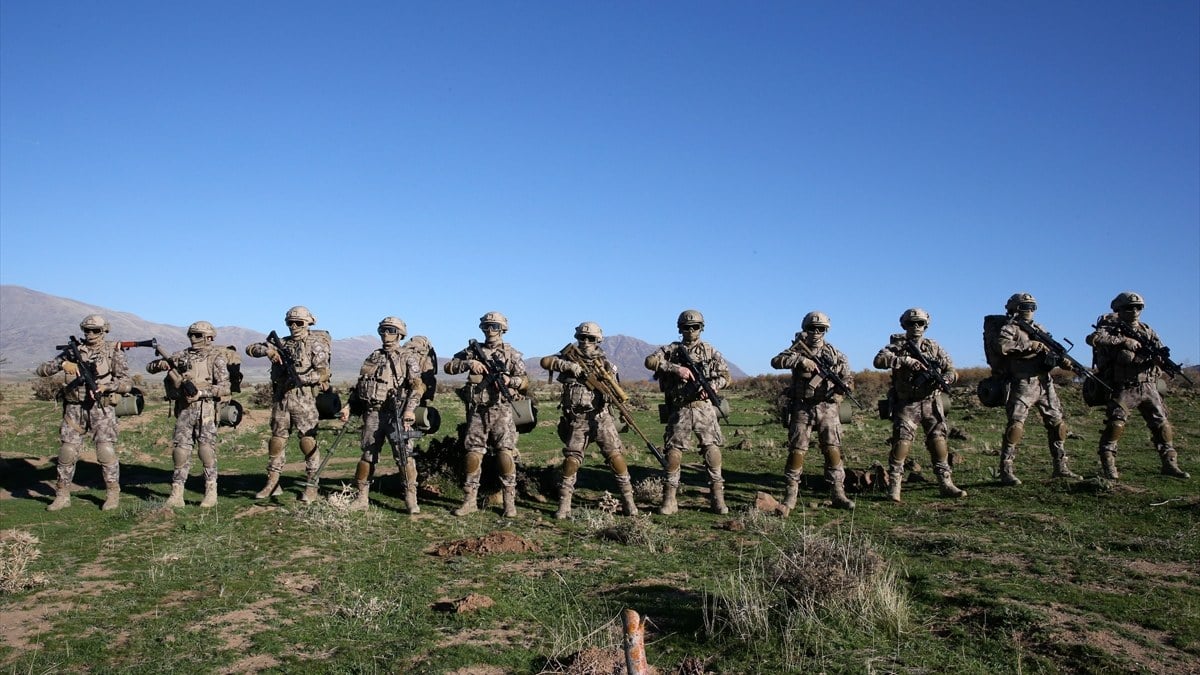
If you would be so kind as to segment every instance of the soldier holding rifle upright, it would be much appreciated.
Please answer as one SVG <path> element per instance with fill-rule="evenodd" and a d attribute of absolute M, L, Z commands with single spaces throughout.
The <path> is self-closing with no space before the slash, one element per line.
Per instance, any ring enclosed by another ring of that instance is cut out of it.
<path fill-rule="evenodd" d="M 344 422 L 355 409 L 361 414 L 363 423 L 361 437 L 362 455 L 357 465 L 355 476 L 358 494 L 350 509 L 365 510 L 369 507 L 369 488 L 384 440 L 390 441 L 404 483 L 406 507 L 410 514 L 420 513 L 417 501 L 417 471 L 416 462 L 407 445 L 416 418 L 415 411 L 425 391 L 419 359 L 416 351 L 403 349 L 401 343 L 407 335 L 407 326 L 401 318 L 390 316 L 380 320 L 377 330 L 383 344 L 365 358 L 360 371 L 360 375 L 346 405 L 339 415 Z"/>
<path fill-rule="evenodd" d="M 272 433 L 268 443 L 267 484 L 254 496 L 258 500 L 282 494 L 278 484 L 283 467 L 286 444 L 293 428 L 299 433 L 299 445 L 306 462 L 306 485 L 301 501 L 310 502 L 319 498 L 316 478 L 320 462 L 316 436 L 319 417 L 315 399 L 320 388 L 328 388 L 328 374 L 331 358 L 331 347 L 326 333 L 309 330 L 317 320 L 305 306 L 295 306 L 288 310 L 284 318 L 291 335 L 281 339 L 272 331 L 267 341 L 248 345 L 244 351 L 251 357 L 268 357 L 271 362 L 271 383 L 273 395 L 270 424 Z"/>
<path fill-rule="evenodd" d="M 216 333 L 213 325 L 206 321 L 198 321 L 188 326 L 187 333 L 191 346 L 184 350 L 153 360 L 145 368 L 150 373 L 167 372 L 167 391 L 177 419 L 172 442 L 172 452 L 174 465 L 171 492 L 165 503 L 167 507 L 182 507 L 185 483 L 188 476 L 194 447 L 202 463 L 205 483 L 205 494 L 199 506 L 209 509 L 217 504 L 217 468 L 216 453 L 217 431 L 217 407 L 221 399 L 231 393 L 231 383 L 225 354 L 228 350 L 213 345 Z"/>
<path fill-rule="evenodd" d="M 789 510 L 795 507 L 806 455 L 812 433 L 817 432 L 821 450 L 824 457 L 824 476 L 831 489 L 831 503 L 835 508 L 854 509 L 855 503 L 846 496 L 844 489 L 845 470 L 841 453 L 842 431 L 839 409 L 843 397 L 852 396 L 853 381 L 847 357 L 824 339 L 831 325 L 829 317 L 824 312 L 814 311 L 805 315 L 802 321 L 802 331 L 795 335 L 792 345 L 771 360 L 772 368 L 792 370 L 792 381 L 787 391 L 789 416 L 788 457 L 785 468 L 786 490 L 784 504 Z"/>
<path fill-rule="evenodd" d="M 598 445 L 614 475 L 621 492 L 622 508 L 625 515 L 637 515 L 631 480 L 623 453 L 623 446 L 608 406 L 624 404 L 619 400 L 609 400 L 617 383 L 617 369 L 607 358 L 600 346 L 603 336 L 600 326 L 593 322 L 583 322 L 576 327 L 574 335 L 576 342 L 565 347 L 557 354 L 543 357 L 539 363 L 546 371 L 559 373 L 558 380 L 563 386 L 560 404 L 562 415 L 557 429 L 560 440 L 564 443 L 558 507 L 555 517 L 561 519 L 569 518 L 578 471 L 583 461 L 586 448 L 592 441 Z"/>
<path fill-rule="evenodd" d="M 722 355 L 710 344 L 699 339 L 706 322 L 698 310 L 690 309 L 682 312 L 676 320 L 681 340 L 661 347 L 646 358 L 645 367 L 652 371 L 666 397 L 667 415 L 665 436 L 666 472 L 659 514 L 668 515 L 678 512 L 677 496 L 681 475 L 682 454 L 692 448 L 694 439 L 698 439 L 710 484 L 710 508 L 713 513 L 729 513 L 724 498 L 724 481 L 722 473 L 722 448 L 724 440 L 717 418 L 726 414 L 719 409 L 722 402 L 715 393 L 732 382 L 729 369 Z"/>
<path fill-rule="evenodd" d="M 936 342 L 924 336 L 930 322 L 930 315 L 920 307 L 904 310 L 899 322 L 905 332 L 892 335 L 888 345 L 880 350 L 874 360 L 874 367 L 891 370 L 891 387 L 887 393 L 893 429 L 889 459 L 890 497 L 893 502 L 900 503 L 905 460 L 915 441 L 918 427 L 923 428 L 925 445 L 933 462 L 934 471 L 939 481 L 941 497 L 964 498 L 967 493 L 953 484 L 947 438 L 949 430 L 940 394 L 948 391 L 957 378 L 950 355 Z"/>
<path fill-rule="evenodd" d="M 1130 411 L 1136 409 L 1144 418 L 1161 461 L 1161 474 L 1186 480 L 1191 475 L 1179 467 L 1173 440 L 1173 429 L 1167 417 L 1167 409 L 1156 386 L 1162 372 L 1181 375 L 1187 379 L 1181 368 L 1170 359 L 1170 352 L 1152 328 L 1139 319 L 1146 303 L 1139 293 L 1127 291 L 1115 296 L 1110 305 L 1113 313 L 1101 315 L 1087 341 L 1094 348 L 1095 360 L 1101 379 L 1110 384 L 1113 390 L 1106 407 L 1106 419 L 1099 446 L 1102 476 L 1114 480 L 1120 478 L 1115 459 L 1119 441 L 1124 431 Z"/>
<path fill-rule="evenodd" d="M 71 489 L 77 463 L 84 439 L 90 436 L 95 445 L 97 458 L 106 488 L 106 497 L 101 510 L 112 510 L 119 507 L 119 463 L 115 447 L 118 435 L 116 408 L 120 395 L 131 391 L 132 383 L 124 354 L 117 343 L 104 341 L 111 325 L 103 316 L 93 314 L 85 317 L 79 325 L 84 335 L 82 343 L 72 336 L 56 358 L 40 365 L 35 372 L 44 378 L 64 371 L 68 379 L 63 392 L 63 414 L 60 429 L 60 446 L 57 463 L 56 497 L 46 509 L 56 511 L 69 506 Z"/>
<path fill-rule="evenodd" d="M 458 352 L 445 364 L 444 371 L 448 374 L 468 373 L 468 381 L 459 392 L 467 407 L 466 434 L 464 440 L 466 452 L 465 465 L 464 502 L 453 514 L 463 516 L 478 510 L 477 498 L 482 472 L 482 460 L 490 445 L 495 448 L 503 491 L 503 513 L 505 517 L 515 517 L 516 468 L 518 431 L 514 419 L 512 404 L 515 395 L 526 387 L 527 377 L 522 354 L 504 341 L 503 336 L 508 330 L 508 320 L 502 313 L 492 311 L 480 317 L 479 327 L 485 338 L 483 344 L 471 339 L 468 347 Z"/>

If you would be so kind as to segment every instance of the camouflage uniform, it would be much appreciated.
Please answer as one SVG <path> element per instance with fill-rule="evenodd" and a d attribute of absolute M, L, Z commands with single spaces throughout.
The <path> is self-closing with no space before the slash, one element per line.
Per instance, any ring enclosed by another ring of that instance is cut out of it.
<path fill-rule="evenodd" d="M 1014 462 L 1017 448 L 1024 434 L 1025 422 L 1032 408 L 1036 408 L 1046 429 L 1048 446 L 1054 466 L 1052 477 L 1081 478 L 1069 468 L 1065 445 L 1068 433 L 1061 402 L 1049 373 L 1059 363 L 1047 346 L 1034 339 L 1020 326 L 1020 322 L 1027 322 L 1041 331 L 1045 329 L 1032 321 L 1033 315 L 1037 308 L 1036 300 L 1027 293 L 1017 293 L 1009 298 L 1005 308 L 1009 318 L 999 331 L 998 346 L 1010 384 L 1006 408 L 1008 422 L 1002 441 L 1000 460 L 1000 482 L 1004 485 L 1018 485 L 1022 482 L 1014 475 Z"/>
<path fill-rule="evenodd" d="M 1162 474 L 1179 478 L 1190 478 L 1177 464 L 1177 453 L 1173 445 L 1173 431 L 1168 419 L 1168 412 L 1156 385 L 1164 372 L 1153 352 L 1169 353 L 1153 329 L 1140 321 L 1140 314 L 1145 305 L 1141 295 L 1131 292 L 1122 292 L 1111 302 L 1113 313 L 1102 315 L 1087 341 L 1093 348 L 1099 376 L 1114 389 L 1106 408 L 1106 420 L 1099 446 L 1102 475 L 1113 480 L 1119 478 L 1115 460 L 1119 440 L 1123 434 L 1130 412 L 1136 408 L 1147 424 L 1154 444 L 1160 456 Z"/>
<path fill-rule="evenodd" d="M 558 380 L 563 386 L 560 404 L 562 415 L 557 429 L 560 440 L 564 443 L 560 488 L 560 503 L 555 518 L 564 519 L 569 516 L 578 470 L 583 461 L 586 448 L 592 441 L 597 444 L 614 474 L 622 495 L 623 512 L 627 515 L 637 515 L 638 511 L 634 502 L 631 480 L 623 454 L 623 445 L 604 395 L 587 386 L 584 366 L 566 356 L 582 359 L 592 368 L 607 372 L 614 381 L 618 378 L 617 368 L 609 361 L 599 345 L 603 338 L 601 328 L 595 322 L 585 322 L 576 327 L 575 336 L 577 343 L 567 346 L 557 354 L 543 357 L 539 363 L 546 371 L 559 373 Z"/>
<path fill-rule="evenodd" d="M 812 357 L 818 358 L 849 387 L 853 389 L 853 378 L 846 356 L 823 339 L 831 323 L 823 312 L 811 312 L 804 317 L 801 331 L 795 335 L 792 345 L 771 360 L 773 369 L 792 369 L 792 379 L 788 390 L 789 416 L 788 458 L 785 468 L 786 490 L 784 505 L 790 509 L 795 507 L 801 475 L 812 432 L 816 430 L 824 459 L 824 476 L 831 489 L 831 500 L 834 507 L 852 509 L 856 505 L 846 497 L 844 490 L 845 471 L 841 454 L 842 432 L 839 409 L 843 395 L 832 380 L 822 376 Z"/>
<path fill-rule="evenodd" d="M 70 505 L 70 492 L 78 458 L 85 438 L 90 436 L 96 447 L 96 453 L 106 487 L 106 499 L 101 509 L 111 510 L 119 507 L 119 463 L 115 447 L 118 435 L 118 424 L 115 409 L 121 394 L 131 392 L 132 384 L 125 356 L 117 343 L 104 341 L 104 335 L 110 330 L 109 322 L 99 315 L 89 315 L 79 324 L 85 335 L 78 348 L 83 363 L 75 363 L 62 354 L 38 367 L 35 373 L 42 377 L 49 377 L 66 370 L 69 385 L 63 390 L 63 414 L 60 429 L 60 446 L 57 463 L 56 499 L 47 507 L 52 512 Z M 92 368 L 97 388 L 97 396 L 92 398 L 82 377 L 76 377 L 82 368 Z"/>
<path fill-rule="evenodd" d="M 945 497 L 963 497 L 967 494 L 954 485 L 948 457 L 948 427 L 940 394 L 942 389 L 958 379 L 950 356 L 934 341 L 923 336 L 930 316 L 921 308 L 911 308 L 902 314 L 900 321 L 906 332 L 892 335 L 889 344 L 880 350 L 874 359 L 874 367 L 891 370 L 891 385 L 889 398 L 893 427 L 889 459 L 890 495 L 893 501 L 900 502 L 904 463 L 915 439 L 918 426 L 924 429 L 926 446 L 930 454 L 940 485 L 940 494 Z M 942 374 L 941 380 L 933 376 L 923 363 L 922 358 Z M 920 354 L 920 359 L 912 353 L 913 348 Z"/>
<path fill-rule="evenodd" d="M 501 475 L 505 517 L 516 516 L 515 504 L 517 441 L 518 434 L 514 420 L 512 407 L 500 389 L 504 388 L 510 396 L 515 396 L 527 386 L 527 376 L 522 354 L 501 339 L 508 328 L 507 319 L 498 312 L 489 312 L 480 318 L 480 327 L 486 338 L 484 343 L 476 343 L 489 363 L 498 361 L 498 368 L 502 373 L 497 380 L 485 386 L 487 366 L 480 362 L 474 349 L 469 347 L 456 353 L 443 369 L 448 374 L 470 373 L 467 384 L 459 391 L 467 406 L 466 434 L 463 441 L 466 451 L 465 468 L 464 503 L 453 513 L 459 517 L 478 510 L 476 501 L 482 470 L 482 461 L 489 445 L 495 448 Z"/>
<path fill-rule="evenodd" d="M 343 417 L 347 417 L 350 410 L 362 409 L 361 447 L 363 452 L 356 469 L 357 497 L 351 508 L 365 510 L 369 503 L 369 487 L 384 442 L 388 440 L 404 481 L 407 509 L 410 514 L 420 513 L 417 501 L 417 469 L 415 459 L 410 452 L 402 461 L 400 449 L 389 436 L 393 430 L 410 431 L 415 418 L 415 411 L 425 394 L 425 384 L 421 378 L 422 369 L 417 351 L 399 343 L 407 334 L 406 324 L 398 317 L 385 317 L 377 327 L 384 345 L 365 358 Z M 398 416 L 396 402 L 400 403 Z"/>
<path fill-rule="evenodd" d="M 200 506 L 208 508 L 216 505 L 217 469 L 216 453 L 217 431 L 217 411 L 220 400 L 231 393 L 231 383 L 226 358 L 227 349 L 211 345 L 216 331 L 210 323 L 202 321 L 190 325 L 187 332 L 193 346 L 166 357 L 153 360 L 145 367 L 149 373 L 172 372 L 168 376 L 168 393 L 174 395 L 174 413 L 177 419 L 172 442 L 174 468 L 171 493 L 166 502 L 169 507 L 183 506 L 184 485 L 190 471 L 192 452 L 194 445 L 203 465 L 205 485 L 205 496 Z M 180 387 L 196 391 L 189 397 Z"/>
<path fill-rule="evenodd" d="M 689 368 L 684 365 L 683 354 L 687 353 L 715 391 L 724 388 L 732 381 L 728 367 L 722 355 L 710 344 L 699 339 L 704 327 L 704 318 L 698 310 L 684 310 L 677 319 L 677 326 L 683 339 L 661 347 L 646 358 L 645 367 L 652 371 L 666 397 L 666 404 L 670 411 L 664 437 L 667 466 L 659 514 L 668 515 L 678 512 L 676 499 L 681 476 L 681 464 L 683 453 L 692 449 L 694 439 L 698 440 L 710 482 L 710 508 L 715 513 L 728 513 L 724 500 L 724 481 L 722 473 L 722 448 L 724 440 L 718 421 L 718 410 L 699 386 Z"/>
<path fill-rule="evenodd" d="M 307 486 L 301 500 L 307 502 L 317 499 L 316 473 L 320 463 L 320 454 L 316 447 L 316 436 L 319 417 L 316 405 L 317 391 L 327 388 L 331 354 L 327 341 L 315 335 L 308 327 L 317 321 L 306 307 L 298 306 L 289 310 L 285 317 L 292 334 L 281 340 L 293 363 L 300 382 L 299 387 L 292 383 L 287 369 L 273 346 L 264 341 L 246 346 L 245 353 L 252 357 L 267 357 L 272 360 L 271 377 L 273 400 L 270 419 L 272 434 L 268 444 L 269 460 L 267 467 L 267 484 L 254 497 L 261 499 L 281 494 L 278 483 L 284 464 L 284 451 L 292 429 L 296 429 L 300 435 L 299 444 L 306 461 Z"/>

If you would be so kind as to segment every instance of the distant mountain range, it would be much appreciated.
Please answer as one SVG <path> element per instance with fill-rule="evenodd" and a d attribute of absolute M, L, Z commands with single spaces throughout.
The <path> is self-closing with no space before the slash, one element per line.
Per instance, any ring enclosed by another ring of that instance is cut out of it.
<path fill-rule="evenodd" d="M 39 364 L 56 356 L 53 346 L 65 343 L 69 335 L 79 335 L 78 323 L 86 315 L 99 312 L 111 323 L 110 340 L 143 340 L 155 337 L 168 353 L 187 347 L 186 328 L 148 321 L 133 314 L 96 306 L 12 285 L 0 285 L 0 379 L 29 379 Z M 625 381 L 649 380 L 651 375 L 643 366 L 644 360 L 657 346 L 629 336 L 613 335 L 605 338 L 603 347 L 610 360 L 616 365 Z M 380 344 L 375 335 L 334 339 L 332 369 L 334 382 L 345 382 L 355 379 L 364 358 Z M 234 326 L 219 326 L 217 330 L 217 344 L 236 346 L 239 353 L 250 343 L 263 341 L 267 335 L 261 332 Z M 268 378 L 268 362 L 264 359 L 244 358 L 242 371 L 248 382 L 262 381 Z M 133 349 L 126 353 L 133 373 L 145 373 L 145 365 L 155 357 L 152 349 Z M 531 379 L 546 381 L 548 373 L 539 366 L 540 356 L 525 360 Z M 443 362 L 464 344 L 435 345 Z M 731 362 L 730 369 L 735 379 L 746 377 L 744 372 Z M 461 379 L 443 375 L 438 378 Z"/>

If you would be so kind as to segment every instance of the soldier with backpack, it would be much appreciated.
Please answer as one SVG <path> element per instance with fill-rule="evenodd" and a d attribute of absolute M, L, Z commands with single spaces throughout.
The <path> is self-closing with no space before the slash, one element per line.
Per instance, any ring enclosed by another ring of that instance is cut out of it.
<path fill-rule="evenodd" d="M 216 452 L 217 430 L 217 408 L 220 400 L 231 393 L 231 380 L 226 358 L 227 349 L 213 345 L 216 333 L 212 323 L 198 320 L 187 328 L 187 336 L 191 344 L 189 348 L 150 362 L 145 369 L 151 373 L 168 372 L 166 383 L 168 398 L 174 402 L 173 410 L 177 420 L 172 441 L 174 469 L 170 495 L 164 504 L 169 507 L 182 507 L 185 482 L 190 470 L 193 448 L 201 460 L 205 483 L 205 494 L 200 506 L 209 509 L 217 504 L 217 471 Z"/>
<path fill-rule="evenodd" d="M 1050 346 L 1034 337 L 1034 333 L 1049 334 L 1032 320 L 1037 308 L 1036 300 L 1030 293 L 1022 292 L 1011 295 L 1005 304 L 1006 315 L 993 334 L 989 330 L 993 317 L 985 317 L 985 353 L 994 372 L 1000 372 L 1007 382 L 1006 413 L 1008 422 L 1003 435 L 999 469 L 1001 485 L 1012 486 L 1022 484 L 1015 474 L 1014 463 L 1017 450 L 1024 433 L 1025 423 L 1031 409 L 1037 410 L 1047 431 L 1047 441 L 1054 467 L 1052 477 L 1078 479 L 1082 477 L 1069 468 L 1065 445 L 1068 433 L 1061 403 L 1049 373 L 1062 362 Z"/>
<path fill-rule="evenodd" d="M 914 442 L 918 425 L 924 429 L 926 446 L 933 462 L 934 471 L 939 481 L 941 497 L 964 498 L 967 493 L 953 484 L 947 437 L 949 431 L 940 394 L 958 379 L 950 356 L 938 343 L 923 336 L 930 322 L 930 315 L 922 308 L 909 308 L 900 316 L 900 324 L 906 332 L 892 335 L 889 343 L 874 358 L 874 367 L 891 369 L 891 385 L 888 396 L 893 427 L 889 460 L 890 497 L 893 502 L 900 503 L 905 460 Z"/>
<path fill-rule="evenodd" d="M 406 323 L 399 318 L 390 316 L 380 320 L 377 330 L 383 345 L 367 356 L 362 365 L 359 377 L 340 416 L 345 422 L 353 412 L 362 416 L 361 444 L 362 454 L 356 468 L 355 479 L 358 490 L 357 496 L 350 506 L 351 510 L 366 510 L 369 505 L 369 488 L 384 440 L 390 443 L 404 482 L 406 507 L 410 515 L 420 511 L 417 501 L 417 469 L 415 459 L 404 444 L 411 442 L 406 434 L 412 431 L 416 416 L 415 411 L 425 394 L 426 386 L 422 378 L 422 356 L 431 350 L 427 340 L 416 345 L 400 345 L 407 335 Z"/>
<path fill-rule="evenodd" d="M 60 428 L 60 446 L 57 462 L 56 497 L 46 510 L 56 511 L 69 506 L 72 483 L 84 439 L 90 436 L 95 445 L 97 461 L 100 465 L 106 488 L 106 498 L 101 508 L 106 511 L 119 508 L 120 485 L 119 478 L 120 468 L 115 446 L 117 440 L 118 426 L 115 408 L 122 394 L 130 392 L 132 384 L 125 355 L 117 343 L 104 340 L 111 326 L 102 315 L 93 314 L 85 317 L 79 325 L 84 337 L 81 343 L 73 335 L 56 358 L 40 365 L 35 372 L 39 377 L 48 377 L 64 371 L 68 379 L 62 392 L 63 412 Z"/>
<path fill-rule="evenodd" d="M 1152 328 L 1139 320 L 1146 303 L 1139 293 L 1126 291 L 1117 295 L 1110 304 L 1113 313 L 1101 315 L 1087 341 L 1094 349 L 1094 360 L 1102 379 L 1112 387 L 1113 392 L 1106 403 L 1106 419 L 1099 446 L 1102 477 L 1115 480 L 1120 477 L 1115 460 L 1119 440 L 1123 434 L 1130 411 L 1136 409 L 1144 418 L 1161 461 L 1161 474 L 1186 480 L 1191 475 L 1179 467 L 1173 441 L 1173 429 L 1167 417 L 1167 409 L 1158 390 L 1158 381 L 1164 371 L 1178 368 L 1170 359 L 1169 352 Z"/>
<path fill-rule="evenodd" d="M 267 483 L 254 497 L 258 500 L 282 494 L 278 484 L 283 467 L 286 444 L 293 429 L 299 433 L 299 446 L 305 458 L 307 481 L 301 501 L 310 502 L 318 498 L 316 478 L 320 463 L 316 437 L 319 415 L 316 402 L 318 391 L 329 388 L 329 371 L 331 359 L 331 338 L 327 332 L 309 329 L 317 320 L 305 306 L 295 306 L 288 310 L 284 319 L 291 335 L 280 339 L 272 332 L 267 341 L 248 345 L 244 350 L 249 357 L 268 357 L 271 362 L 271 383 L 273 395 L 271 414 L 271 436 L 268 443 Z"/>

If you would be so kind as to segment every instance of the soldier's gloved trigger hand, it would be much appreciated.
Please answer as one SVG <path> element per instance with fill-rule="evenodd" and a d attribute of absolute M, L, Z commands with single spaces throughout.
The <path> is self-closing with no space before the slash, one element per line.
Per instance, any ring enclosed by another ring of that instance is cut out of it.
<path fill-rule="evenodd" d="M 1135 340 L 1131 338 L 1124 338 L 1122 342 L 1122 347 L 1127 350 L 1136 352 L 1140 349 L 1141 345 Z"/>
<path fill-rule="evenodd" d="M 69 376 L 73 378 L 78 376 L 79 372 L 79 365 L 71 361 L 63 361 L 61 365 L 63 371 Z"/>
<path fill-rule="evenodd" d="M 569 367 L 569 371 L 572 376 L 578 377 L 583 375 L 585 371 L 583 367 L 577 364 L 572 363 Z"/>

